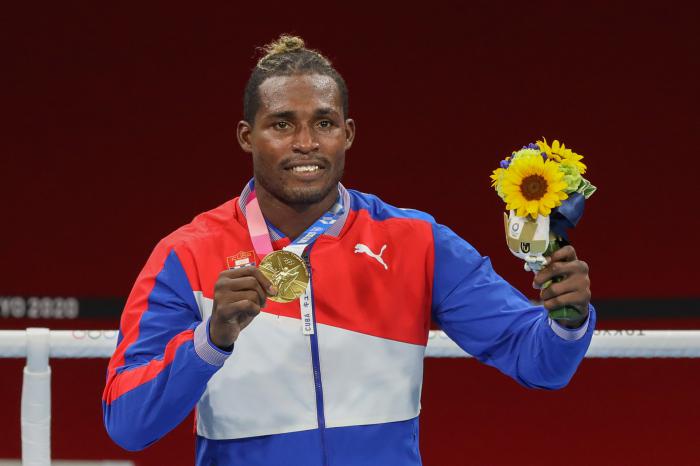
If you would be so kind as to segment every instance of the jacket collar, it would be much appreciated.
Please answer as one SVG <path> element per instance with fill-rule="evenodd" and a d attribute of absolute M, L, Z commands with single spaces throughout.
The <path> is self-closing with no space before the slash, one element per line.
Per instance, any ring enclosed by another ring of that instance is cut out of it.
<path fill-rule="evenodd" d="M 351 201 L 349 191 L 340 183 L 338 183 L 338 204 L 342 210 L 340 217 L 324 234 L 334 237 L 338 237 L 344 226 L 349 214 Z M 241 193 L 238 201 L 239 207 L 244 216 L 246 216 L 246 207 L 249 196 L 251 192 L 252 180 L 246 184 Z M 284 234 L 273 225 L 266 221 L 272 242 L 285 238 Z"/>

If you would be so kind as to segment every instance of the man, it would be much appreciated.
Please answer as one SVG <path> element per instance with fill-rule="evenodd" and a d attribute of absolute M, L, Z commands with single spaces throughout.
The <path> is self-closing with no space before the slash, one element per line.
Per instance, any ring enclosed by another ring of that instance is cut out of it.
<path fill-rule="evenodd" d="M 554 253 L 550 265 L 535 277 L 537 287 L 556 276 L 564 279 L 541 292 L 545 308 L 534 306 L 492 270 L 489 260 L 428 214 L 391 207 L 374 196 L 344 189 L 341 182 L 345 154 L 355 138 L 355 124 L 348 116 L 347 86 L 323 55 L 305 48 L 300 38 L 284 36 L 271 45 L 254 70 L 244 93 L 244 115 L 237 132 L 241 148 L 253 156 L 254 177 L 239 197 L 201 215 L 160 242 L 136 281 L 121 320 L 119 344 L 111 360 L 103 400 L 105 425 L 111 437 L 127 450 L 141 449 L 158 440 L 197 407 L 197 465 L 419 465 L 418 418 L 424 353 L 431 317 L 466 351 L 528 387 L 554 389 L 566 386 L 586 352 L 594 326 L 586 264 L 578 260 L 571 246 Z M 575 305 L 584 315 L 580 322 L 557 323 L 548 319 L 546 310 Z M 283 298 L 284 267 L 294 271 L 298 294 Z"/>

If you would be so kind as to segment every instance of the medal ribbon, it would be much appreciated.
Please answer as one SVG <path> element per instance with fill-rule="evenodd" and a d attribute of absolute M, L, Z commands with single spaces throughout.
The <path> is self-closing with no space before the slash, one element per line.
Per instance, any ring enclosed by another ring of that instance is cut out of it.
<path fill-rule="evenodd" d="M 250 187 L 251 191 L 246 204 L 246 212 L 248 228 L 252 243 L 256 253 L 261 260 L 268 254 L 273 251 L 272 243 L 267 225 L 259 205 L 254 186 L 254 180 L 250 180 Z M 294 240 L 291 244 L 283 248 L 301 256 L 306 247 L 313 243 L 319 236 L 323 234 L 337 221 L 344 212 L 342 202 L 341 195 L 331 209 L 318 219 L 305 231 Z"/>
<path fill-rule="evenodd" d="M 250 180 L 250 192 L 246 205 L 246 210 L 248 229 L 256 253 L 262 262 L 264 257 L 273 251 L 272 243 L 267 225 L 259 205 L 254 186 L 254 180 Z M 338 199 L 331 209 L 318 219 L 303 233 L 284 249 L 301 257 L 305 249 L 330 228 L 340 217 L 343 213 L 342 196 L 338 195 Z M 305 291 L 300 297 L 300 304 L 302 328 L 303 335 L 311 335 L 315 333 L 313 322 L 314 322 L 310 274 L 309 269 L 309 279 Z"/>

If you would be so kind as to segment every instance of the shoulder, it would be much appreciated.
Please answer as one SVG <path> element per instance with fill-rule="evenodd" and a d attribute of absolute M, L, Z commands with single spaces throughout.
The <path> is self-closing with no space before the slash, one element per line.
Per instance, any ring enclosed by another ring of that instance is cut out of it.
<path fill-rule="evenodd" d="M 159 247 L 170 250 L 175 249 L 198 249 L 200 245 L 216 243 L 218 241 L 242 228 L 237 219 L 237 213 L 236 204 L 239 198 L 235 198 L 224 203 L 208 211 L 202 213 L 193 218 L 191 222 L 182 226 L 165 237 L 159 242 Z"/>
<path fill-rule="evenodd" d="M 398 208 L 383 201 L 377 196 L 349 189 L 352 201 L 352 211 L 365 211 L 372 220 L 381 222 L 395 219 L 407 221 L 402 223 L 413 223 L 418 222 L 425 225 L 425 229 L 429 231 L 435 246 L 436 253 L 467 257 L 481 257 L 472 245 L 448 227 L 437 222 L 432 215 L 419 210 L 407 208 Z"/>
<path fill-rule="evenodd" d="M 418 210 L 407 208 L 400 208 L 385 202 L 375 195 L 365 193 L 355 190 L 348 190 L 351 197 L 351 208 L 355 211 L 366 211 L 373 220 L 377 221 L 381 221 L 393 219 L 400 219 L 421 221 L 431 224 L 436 224 L 435 219 L 430 215 L 424 212 Z"/>

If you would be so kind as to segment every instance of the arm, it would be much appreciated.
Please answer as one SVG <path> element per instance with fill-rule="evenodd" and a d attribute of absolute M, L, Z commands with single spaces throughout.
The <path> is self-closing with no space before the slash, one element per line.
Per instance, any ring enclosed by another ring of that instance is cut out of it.
<path fill-rule="evenodd" d="M 595 324 L 595 310 L 591 307 L 587 318 L 578 329 L 567 329 L 548 318 L 546 310 L 541 306 L 533 306 L 524 295 L 510 285 L 494 271 L 488 258 L 484 258 L 470 245 L 446 227 L 435 224 L 433 228 L 434 243 L 433 316 L 445 332 L 463 349 L 481 361 L 498 369 L 526 387 L 550 389 L 562 388 L 568 383 L 588 349 Z"/>
<path fill-rule="evenodd" d="M 176 251 L 160 243 L 156 248 L 134 285 L 122 316 L 117 349 L 111 358 L 102 402 L 105 426 L 111 438 L 118 444 L 129 451 L 142 449 L 159 439 L 176 426 L 189 414 L 204 391 L 208 381 L 223 364 L 229 354 L 212 344 L 208 332 L 208 323 L 202 321 L 189 281 Z"/>

